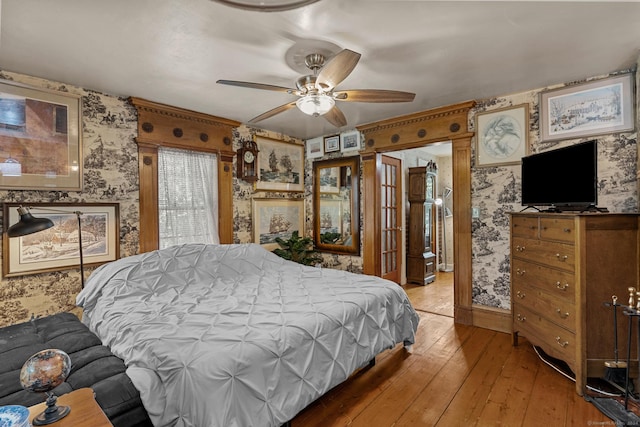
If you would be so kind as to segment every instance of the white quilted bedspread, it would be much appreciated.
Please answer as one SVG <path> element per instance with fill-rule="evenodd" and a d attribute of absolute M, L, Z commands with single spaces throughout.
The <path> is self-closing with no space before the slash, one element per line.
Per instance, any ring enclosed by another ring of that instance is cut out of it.
<path fill-rule="evenodd" d="M 84 308 L 83 321 L 128 365 L 128 372 L 141 394 L 145 406 L 156 426 L 229 427 L 278 426 L 291 419 L 302 409 L 371 360 L 375 355 L 400 343 L 412 344 L 419 319 L 402 288 L 396 284 L 376 277 L 336 270 L 303 266 L 283 259 L 255 244 L 223 245 L 189 244 L 129 257 L 99 267 L 90 277 L 84 290 L 78 295 L 77 304 Z"/>

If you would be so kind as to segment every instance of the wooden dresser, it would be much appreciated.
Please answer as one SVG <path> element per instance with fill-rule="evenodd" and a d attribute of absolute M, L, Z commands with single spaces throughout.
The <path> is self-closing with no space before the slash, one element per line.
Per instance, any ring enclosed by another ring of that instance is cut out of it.
<path fill-rule="evenodd" d="M 597 213 L 511 213 L 511 299 L 513 319 L 513 339 L 516 346 L 519 333 L 550 356 L 565 361 L 575 374 L 577 394 L 583 395 L 587 377 L 604 377 L 604 361 L 614 359 L 613 309 L 602 304 L 612 300 L 612 295 L 618 295 L 620 305 L 628 303 L 628 287 L 638 288 L 639 280 L 638 266 L 639 246 L 639 214 Z M 618 340 L 620 357 L 626 359 L 627 349 L 628 318 L 618 307 Z M 633 358 L 637 357 L 635 339 L 631 346 Z"/>

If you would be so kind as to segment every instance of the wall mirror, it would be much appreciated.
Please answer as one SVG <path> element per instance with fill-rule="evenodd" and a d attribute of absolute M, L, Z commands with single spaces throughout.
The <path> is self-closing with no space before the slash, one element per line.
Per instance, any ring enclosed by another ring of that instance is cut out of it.
<path fill-rule="evenodd" d="M 319 251 L 346 254 L 359 254 L 360 248 L 359 186 L 359 156 L 348 157 L 318 161 L 313 163 L 313 183 L 314 241 L 315 249 Z"/>

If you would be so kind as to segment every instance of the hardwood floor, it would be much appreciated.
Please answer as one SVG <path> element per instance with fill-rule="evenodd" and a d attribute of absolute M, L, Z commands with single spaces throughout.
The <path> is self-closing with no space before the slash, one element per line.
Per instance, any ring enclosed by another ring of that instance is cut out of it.
<path fill-rule="evenodd" d="M 400 345 L 377 356 L 375 366 L 363 369 L 302 411 L 290 424 L 294 427 L 360 426 L 369 427 L 408 426 L 546 426 L 550 427 L 575 426 L 616 425 L 594 406 L 576 394 L 574 383 L 540 361 L 531 346 L 521 337 L 518 347 L 512 346 L 511 335 L 470 326 L 458 325 L 453 322 L 452 289 L 447 297 L 447 285 L 443 281 L 424 286 L 406 285 L 405 289 L 420 316 L 420 322 L 412 355 Z M 449 297 L 450 307 L 445 305 Z"/>
<path fill-rule="evenodd" d="M 403 286 L 416 310 L 453 317 L 454 316 L 453 303 L 453 272 L 437 272 L 435 281 L 425 286 L 420 285 L 408 284 Z"/>

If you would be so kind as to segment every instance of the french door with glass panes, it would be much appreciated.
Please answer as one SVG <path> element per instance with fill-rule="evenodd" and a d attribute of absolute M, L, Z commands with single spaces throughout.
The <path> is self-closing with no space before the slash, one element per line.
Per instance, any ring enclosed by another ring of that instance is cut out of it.
<path fill-rule="evenodd" d="M 400 274 L 402 257 L 401 248 L 401 211 L 403 195 L 401 185 L 402 163 L 400 159 L 382 155 L 381 158 L 382 167 L 380 183 L 381 199 L 381 262 L 382 266 L 381 271 L 381 277 L 399 283 L 401 278 Z"/>

